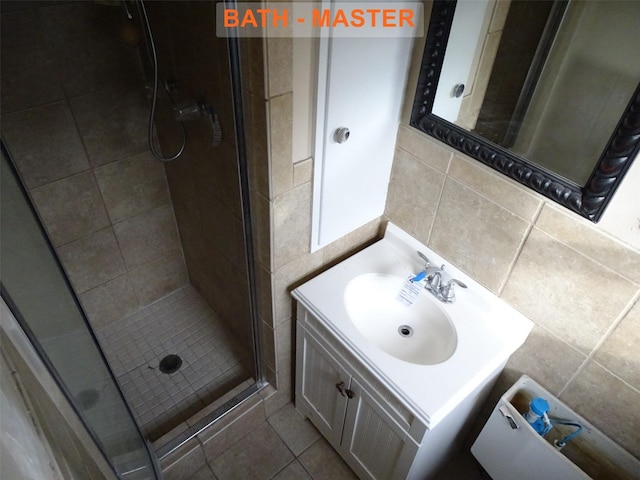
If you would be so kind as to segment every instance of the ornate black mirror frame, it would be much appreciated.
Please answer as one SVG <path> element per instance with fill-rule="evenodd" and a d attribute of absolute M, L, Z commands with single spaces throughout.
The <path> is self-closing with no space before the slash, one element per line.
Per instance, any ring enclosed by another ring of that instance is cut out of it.
<path fill-rule="evenodd" d="M 434 0 L 413 107 L 409 124 L 465 154 L 506 175 L 594 222 L 598 221 L 633 160 L 640 150 L 640 83 L 638 86 L 585 186 L 580 186 L 513 153 L 475 134 L 465 130 L 431 113 L 441 71 L 456 4 L 456 0 Z"/>

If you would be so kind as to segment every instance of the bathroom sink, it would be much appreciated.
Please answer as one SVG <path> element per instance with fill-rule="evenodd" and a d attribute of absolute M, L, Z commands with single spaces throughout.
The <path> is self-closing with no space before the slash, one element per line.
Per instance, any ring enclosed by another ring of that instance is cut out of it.
<path fill-rule="evenodd" d="M 434 365 L 444 362 L 452 356 L 457 347 L 457 336 L 455 328 L 450 318 L 427 292 L 421 292 L 413 305 L 406 305 L 397 298 L 405 281 L 402 277 L 387 274 L 369 273 L 357 276 L 348 283 L 344 292 L 345 306 L 349 319 L 366 340 L 391 356 L 404 361 L 420 365 Z"/>
<path fill-rule="evenodd" d="M 392 223 L 388 223 L 383 238 L 344 260 L 293 290 L 292 295 L 298 302 L 300 311 L 297 321 L 320 338 L 332 335 L 368 369 L 377 380 L 387 385 L 416 411 L 429 428 L 433 428 L 485 382 L 495 378 L 510 356 L 527 338 L 533 323 L 444 258 Z M 457 279 L 469 288 L 455 288 L 456 300 L 450 303 L 442 302 L 424 288 L 416 289 L 417 296 L 403 295 L 400 302 L 397 297 L 407 279 L 425 270 L 425 256 L 433 266 L 446 265 L 442 271 L 442 280 Z"/>

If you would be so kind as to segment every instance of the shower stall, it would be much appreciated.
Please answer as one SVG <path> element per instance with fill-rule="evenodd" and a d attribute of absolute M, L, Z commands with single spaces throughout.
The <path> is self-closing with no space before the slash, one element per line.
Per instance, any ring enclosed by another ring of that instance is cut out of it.
<path fill-rule="evenodd" d="M 2 104 L 2 241 L 1 264 L 2 296 L 119 476 L 136 472 L 142 478 L 153 478 L 153 461 L 142 459 L 145 448 L 165 454 L 263 385 L 256 312 L 247 164 L 244 143 L 237 44 L 215 36 L 215 2 L 149 2 L 121 1 L 2 2 Z"/>

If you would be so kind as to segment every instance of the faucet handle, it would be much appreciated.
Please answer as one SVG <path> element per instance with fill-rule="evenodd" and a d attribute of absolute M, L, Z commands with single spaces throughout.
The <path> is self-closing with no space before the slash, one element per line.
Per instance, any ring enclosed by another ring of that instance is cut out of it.
<path fill-rule="evenodd" d="M 455 294 L 454 285 L 458 285 L 462 288 L 468 288 L 466 284 L 452 277 L 441 289 L 441 294 L 443 301 L 449 303 L 453 303 L 455 300 Z"/>
<path fill-rule="evenodd" d="M 425 262 L 425 269 L 430 267 L 430 262 L 427 256 L 423 253 L 419 251 L 417 251 L 418 256 Z"/>

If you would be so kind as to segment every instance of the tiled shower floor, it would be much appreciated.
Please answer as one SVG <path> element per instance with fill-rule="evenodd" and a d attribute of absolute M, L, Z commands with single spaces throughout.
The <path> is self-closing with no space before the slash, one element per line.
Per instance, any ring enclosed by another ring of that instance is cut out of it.
<path fill-rule="evenodd" d="M 218 317 L 191 286 L 186 286 L 130 316 L 97 331 L 97 337 L 145 436 L 154 440 L 210 403 L 216 398 L 251 376 L 250 372 L 243 366 L 243 350 L 234 337 L 228 334 Z M 183 364 L 174 374 L 162 373 L 159 368 L 160 360 L 170 354 L 180 355 Z"/>

